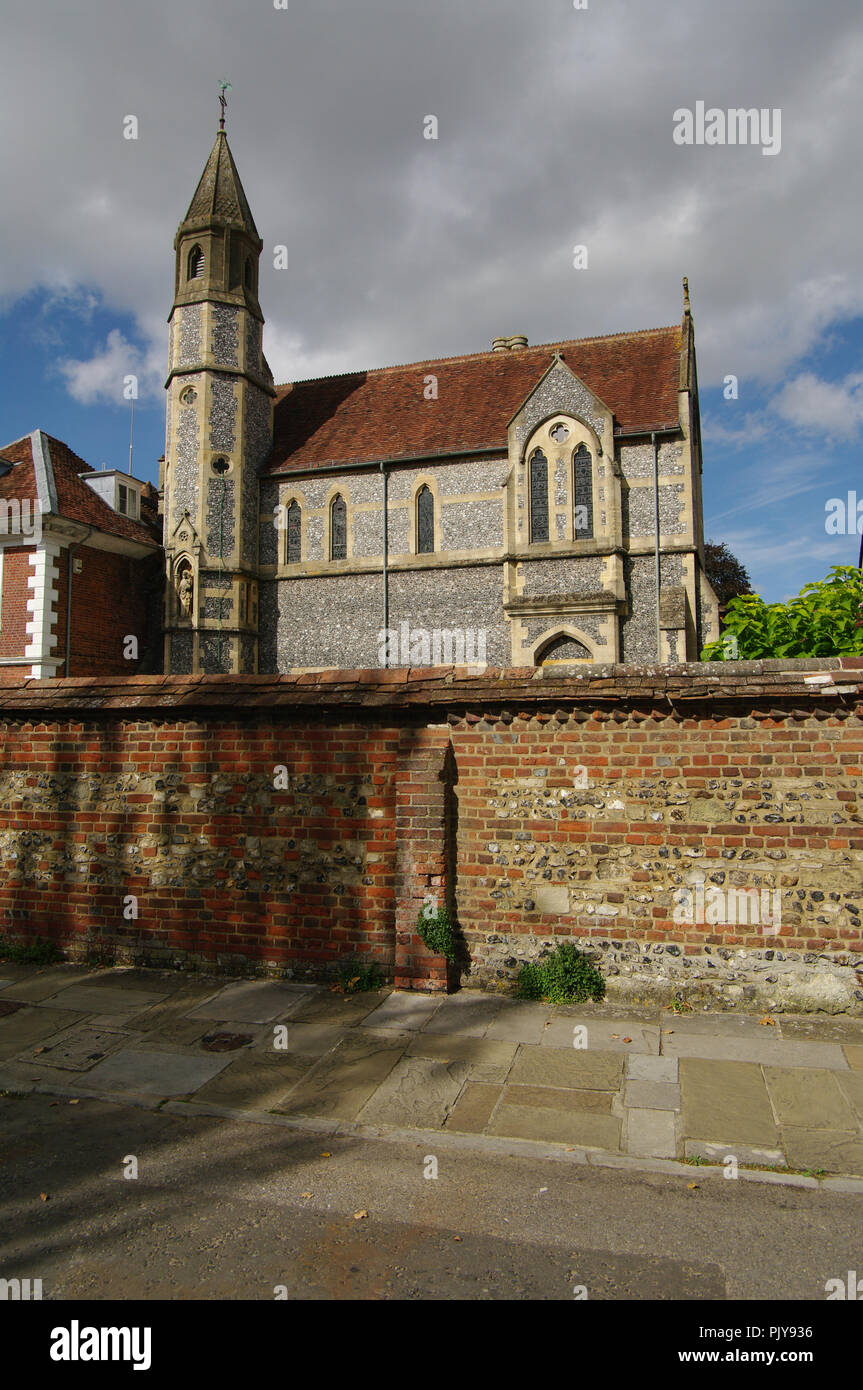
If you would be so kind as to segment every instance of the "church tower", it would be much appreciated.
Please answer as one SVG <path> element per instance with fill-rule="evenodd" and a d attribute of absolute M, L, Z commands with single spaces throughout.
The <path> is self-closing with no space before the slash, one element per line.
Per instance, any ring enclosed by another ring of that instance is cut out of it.
<path fill-rule="evenodd" d="M 190 205 L 175 237 L 175 290 L 171 315 L 165 457 L 162 476 L 163 535 L 166 558 L 165 673 L 255 673 L 258 668 L 258 564 L 259 470 L 272 445 L 273 378 L 262 352 L 263 317 L 258 301 L 258 270 L 262 246 L 226 137 L 223 116 L 216 140 Z"/>

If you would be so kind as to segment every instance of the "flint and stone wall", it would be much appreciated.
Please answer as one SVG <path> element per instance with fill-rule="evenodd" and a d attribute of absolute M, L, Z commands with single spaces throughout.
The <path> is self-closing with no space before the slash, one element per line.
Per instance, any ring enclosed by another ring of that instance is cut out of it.
<path fill-rule="evenodd" d="M 863 763 L 863 660 L 491 671 L 475 677 L 459 669 L 332 672 L 303 676 L 122 678 L 0 685 L 0 933 L 15 940 L 52 937 L 73 955 L 318 976 L 349 960 L 375 961 L 402 987 L 438 989 L 457 981 L 415 935 L 418 910 L 431 898 L 450 907 L 470 958 L 461 982 L 509 989 L 523 963 L 567 939 L 596 954 L 613 998 L 667 1002 L 675 997 L 764 1008 L 863 1012 L 863 829 L 858 802 Z M 754 890 L 763 914 L 717 921 L 716 901 Z M 689 916 L 680 907 L 682 889 L 692 894 Z"/>

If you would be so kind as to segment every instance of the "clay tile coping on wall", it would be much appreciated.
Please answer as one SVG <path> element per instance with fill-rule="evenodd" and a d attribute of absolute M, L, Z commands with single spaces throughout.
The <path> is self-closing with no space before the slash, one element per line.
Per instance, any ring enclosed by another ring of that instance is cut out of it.
<path fill-rule="evenodd" d="M 637 705 L 694 713 L 695 707 L 745 703 L 767 716 L 785 700 L 798 707 L 832 709 L 857 704 L 863 695 L 863 662 L 858 658 L 823 658 L 810 660 L 700 663 L 672 666 L 598 665 L 511 669 L 454 667 L 322 672 L 282 675 L 140 676 L 30 680 L 14 685 L 0 684 L 0 710 L 9 719 L 65 714 L 79 716 L 179 709 L 241 712 L 268 708 L 430 708 L 483 710 L 495 714 L 514 703 L 529 708 L 553 705 L 586 709 Z"/>

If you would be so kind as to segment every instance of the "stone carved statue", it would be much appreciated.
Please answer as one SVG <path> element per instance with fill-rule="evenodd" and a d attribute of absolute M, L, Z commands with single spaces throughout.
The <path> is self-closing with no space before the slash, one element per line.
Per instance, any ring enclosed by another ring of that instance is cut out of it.
<path fill-rule="evenodd" d="M 183 615 L 191 619 L 194 584 L 190 568 L 186 567 L 181 572 L 177 586 L 177 592 L 180 608 Z"/>

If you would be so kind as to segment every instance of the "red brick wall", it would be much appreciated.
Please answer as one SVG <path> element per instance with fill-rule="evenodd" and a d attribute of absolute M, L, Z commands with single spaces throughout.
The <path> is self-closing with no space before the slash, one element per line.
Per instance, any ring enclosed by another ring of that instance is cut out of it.
<path fill-rule="evenodd" d="M 863 826 L 859 811 L 863 737 L 860 672 L 822 661 L 770 678 L 738 670 L 597 678 L 602 707 L 590 698 L 591 680 L 552 673 L 331 672 L 290 677 L 151 677 L 45 682 L 0 691 L 0 933 L 25 939 L 40 933 L 78 951 L 119 949 L 125 958 L 259 961 L 303 970 L 359 958 L 380 963 L 403 987 L 442 988 L 447 980 L 443 960 L 428 956 L 416 934 L 418 912 L 429 895 L 455 908 L 478 978 L 512 978 L 505 957 L 519 941 L 529 946 L 563 937 L 668 950 L 689 958 L 712 947 L 830 954 L 863 952 Z M 778 890 L 782 901 L 781 931 L 767 938 L 759 927 L 674 922 L 673 895 L 694 867 L 712 883 Z M 123 920 L 123 899 L 137 897 L 138 919 Z M 277 785 L 276 768 L 285 768 L 288 786 Z"/>
<path fill-rule="evenodd" d="M 81 572 L 72 576 L 71 659 L 70 676 L 132 673 L 137 669 L 145 636 L 147 612 L 144 570 L 141 562 L 128 557 L 84 546 L 75 552 L 72 560 L 81 559 Z M 67 554 L 64 550 L 60 558 L 58 651 L 65 656 L 65 631 Z M 128 635 L 137 636 L 139 646 L 139 660 L 124 659 L 124 638 Z"/>
<path fill-rule="evenodd" d="M 29 561 L 32 547 L 5 548 L 3 555 L 3 578 L 2 607 L 0 611 L 0 657 L 18 657 L 24 655 L 25 648 L 31 639 L 26 632 L 26 623 L 30 617 L 26 605 L 31 594 L 27 581 L 32 572 Z M 8 667 L 0 669 L 7 677 L 25 679 L 29 674 L 29 666 L 20 668 Z"/>
<path fill-rule="evenodd" d="M 776 713 L 777 718 L 636 718 L 624 711 L 578 712 L 579 723 L 565 710 L 560 715 L 526 713 L 507 722 L 459 720 L 453 728 L 459 805 L 457 899 L 474 959 L 482 958 L 490 934 L 679 943 L 682 955 L 694 955 L 711 946 L 862 952 L 863 836 L 859 802 L 863 764 L 863 725 L 857 720 Z M 704 872 L 707 887 L 781 891 L 781 931 L 765 934 L 762 923 L 740 923 L 675 922 L 675 890 L 685 887 L 690 870 Z M 568 898 L 565 912 L 542 899 Z"/>

